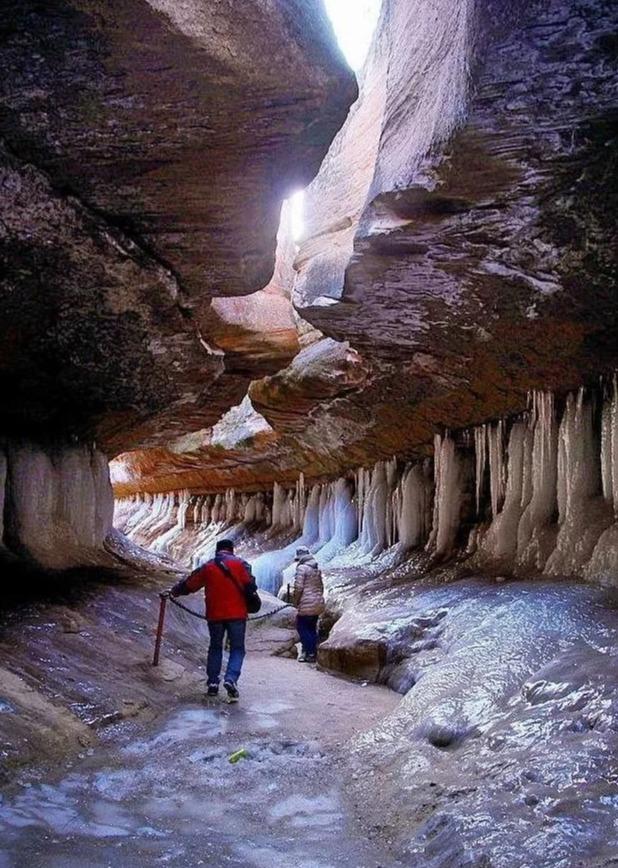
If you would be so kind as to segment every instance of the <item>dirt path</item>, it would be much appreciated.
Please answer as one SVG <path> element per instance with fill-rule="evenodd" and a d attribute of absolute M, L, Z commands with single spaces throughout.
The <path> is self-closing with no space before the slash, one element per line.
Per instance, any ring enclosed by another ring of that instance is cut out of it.
<path fill-rule="evenodd" d="M 242 702 L 235 707 L 212 699 L 180 704 L 145 727 L 129 721 L 108 731 L 103 742 L 51 773 L 25 775 L 0 801 L 0 868 L 11 866 L 81 868 L 96 866 L 207 865 L 314 868 L 393 865 L 366 841 L 346 799 L 346 740 L 375 724 L 396 705 L 400 697 L 385 689 L 346 683 L 290 660 L 255 654 L 248 658 L 242 681 Z M 228 755 L 244 747 L 250 756 L 230 765 Z"/>

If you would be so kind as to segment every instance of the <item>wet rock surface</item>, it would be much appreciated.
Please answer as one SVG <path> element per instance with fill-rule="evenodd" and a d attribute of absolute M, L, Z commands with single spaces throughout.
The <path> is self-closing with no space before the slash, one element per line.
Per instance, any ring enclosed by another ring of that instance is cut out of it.
<path fill-rule="evenodd" d="M 382 860 L 356 832 L 341 786 L 340 769 L 333 765 L 332 747 L 325 745 L 315 733 L 294 733 L 294 728 L 280 722 L 299 695 L 286 694 L 283 700 L 267 696 L 262 699 L 246 694 L 247 711 L 215 704 L 186 706 L 159 719 L 144 737 L 125 736 L 80 759 L 44 782 L 27 780 L 0 801 L 1 852 L 9 865 L 14 857 L 27 852 L 31 864 L 104 865 L 112 859 L 135 865 L 149 865 L 154 860 L 174 865 L 221 864 L 262 866 L 307 865 L 378 866 Z M 228 759 L 241 745 L 247 755 L 233 764 Z M 311 701 L 327 700 L 324 691 L 317 690 Z M 369 721 L 373 713 L 365 708 L 362 716 Z M 78 863 L 74 854 L 79 846 Z"/>
<path fill-rule="evenodd" d="M 403 567 L 388 574 L 345 582 L 344 570 L 328 579 L 340 617 L 318 653 L 321 665 L 353 677 L 384 682 L 405 695 L 400 705 L 376 729 L 355 741 L 353 762 L 365 769 L 352 783 L 355 800 L 368 806 L 367 821 L 375 836 L 386 836 L 404 861 L 431 866 L 472 865 L 612 865 L 617 853 L 618 770 L 615 761 L 618 738 L 618 599 L 604 591 L 570 583 L 465 580 L 444 584 L 428 578 L 410 582 L 402 579 Z M 370 797 L 378 789 L 380 800 Z"/>
<path fill-rule="evenodd" d="M 574 582 L 453 579 L 454 571 L 427 573 L 426 565 L 394 558 L 392 551 L 364 562 L 350 551 L 326 571 L 329 635 L 319 649 L 319 666 L 352 680 L 342 680 L 282 657 L 294 642 L 292 608 L 252 624 L 240 706 L 204 700 L 205 622 L 169 604 L 162 662 L 158 670 L 149 666 L 160 588 L 172 583 L 171 574 L 125 579 L 116 587 L 77 588 L 73 597 L 30 606 L 5 618 L 0 646 L 0 729 L 4 777 L 0 807 L 2 854 L 7 865 L 20 865 L 23 852 L 33 864 L 73 864 L 78 845 L 82 864 L 102 865 L 117 857 L 137 866 L 159 858 L 173 864 L 223 859 L 235 865 L 285 865 L 290 857 L 307 866 L 465 865 L 609 866 L 616 855 L 618 692 L 618 600 L 610 591 Z M 200 615 L 203 601 L 196 595 L 182 601 Z M 266 595 L 265 613 L 282 605 Z M 228 757 L 241 749 L 247 753 L 231 764 Z"/>

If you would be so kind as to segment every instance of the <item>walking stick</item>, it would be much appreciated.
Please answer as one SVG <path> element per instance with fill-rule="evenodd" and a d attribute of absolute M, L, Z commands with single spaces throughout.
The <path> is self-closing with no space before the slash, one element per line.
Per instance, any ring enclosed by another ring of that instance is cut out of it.
<path fill-rule="evenodd" d="M 160 606 L 154 653 L 152 666 L 155 667 L 159 665 L 160 649 L 162 640 L 164 623 L 168 594 L 163 592 L 160 595 Z"/>

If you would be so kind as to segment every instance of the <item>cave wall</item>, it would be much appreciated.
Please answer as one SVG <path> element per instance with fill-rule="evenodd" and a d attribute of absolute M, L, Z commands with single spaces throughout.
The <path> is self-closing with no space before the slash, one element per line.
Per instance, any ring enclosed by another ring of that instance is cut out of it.
<path fill-rule="evenodd" d="M 7 402 L 3 426 L 24 437 L 43 424 L 56 433 L 93 437 L 110 453 L 206 427 L 242 398 L 250 377 L 236 359 L 227 372 L 225 351 L 208 332 L 210 308 L 213 298 L 244 296 L 265 288 L 272 276 L 281 203 L 285 196 L 312 179 L 356 92 L 354 77 L 345 67 L 321 3 L 249 1 L 240 5 L 135 1 L 121 4 L 62 0 L 46 3 L 2 3 L 0 71 L 1 206 L 0 255 L 3 267 L 0 304 L 2 386 Z M 273 361 L 265 352 L 264 373 L 273 371 Z"/>
<path fill-rule="evenodd" d="M 358 423 L 343 450 L 380 457 L 406 453 L 429 442 L 439 426 L 459 428 L 524 409 L 530 389 L 570 389 L 616 367 L 616 121 L 614 92 L 617 74 L 614 36 L 618 23 L 615 3 L 558 0 L 542 3 L 506 3 L 490 0 L 462 3 L 385 1 L 373 49 L 364 70 L 359 98 L 306 194 L 307 230 L 296 261 L 295 303 L 301 315 L 328 337 L 349 342 L 371 367 L 364 388 L 329 410 L 340 417 L 344 439 L 348 419 Z M 257 409 L 269 418 L 267 401 Z M 366 128 L 374 144 L 368 154 Z"/>
<path fill-rule="evenodd" d="M 208 448 L 166 455 L 142 454 L 123 459 L 132 470 L 118 491 L 213 490 L 227 486 L 293 484 L 301 471 L 310 478 L 332 477 L 395 454 L 405 461 L 429 455 L 436 431 L 469 427 L 525 410 L 531 390 L 562 392 L 595 382 L 618 366 L 616 335 L 616 196 L 615 33 L 618 26 L 615 3 L 572 0 L 525 3 L 479 0 L 454 5 L 446 0 L 385 0 L 372 48 L 360 76 L 359 95 L 305 196 L 305 231 L 291 271 L 291 292 L 298 314 L 309 325 L 311 340 L 287 367 L 250 382 L 251 405 L 274 429 L 268 438 L 249 439 L 228 453 Z"/>
<path fill-rule="evenodd" d="M 276 288 L 273 269 L 282 200 L 313 177 L 358 88 L 344 62 L 321 2 L 250 0 L 241 4 L 170 3 L 165 0 L 16 2 L 0 3 L 0 388 L 4 397 L 0 436 L 12 444 L 9 476 L 12 498 L 5 530 L 18 548 L 47 564 L 64 562 L 53 550 L 65 539 L 68 562 L 101 538 L 108 518 L 94 519 L 88 491 L 79 511 L 78 484 L 101 491 L 101 516 L 110 511 L 102 467 L 91 475 L 73 448 L 88 452 L 93 441 L 108 458 L 137 446 L 163 446 L 181 437 L 196 437 L 245 396 L 250 379 L 272 373 L 292 359 L 299 346 L 291 302 Z M 35 502 L 41 486 L 47 500 L 39 518 L 56 517 L 56 529 L 41 527 L 37 542 Z M 66 505 L 70 475 L 75 475 L 75 513 Z M 34 507 L 28 513 L 28 483 Z"/>

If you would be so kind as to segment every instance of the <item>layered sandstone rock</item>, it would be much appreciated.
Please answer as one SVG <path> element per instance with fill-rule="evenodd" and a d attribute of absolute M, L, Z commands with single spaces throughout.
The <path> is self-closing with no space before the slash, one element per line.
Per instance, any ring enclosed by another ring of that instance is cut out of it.
<path fill-rule="evenodd" d="M 20 441 L 38 458 L 14 460 L 8 477 L 13 499 L 4 541 L 48 566 L 66 566 L 106 535 L 81 526 L 94 507 L 73 492 L 76 513 L 65 507 L 75 444 L 96 442 L 108 456 L 138 446 L 172 447 L 183 436 L 193 443 L 231 407 L 241 403 L 251 379 L 272 373 L 291 360 L 300 347 L 290 301 L 271 278 L 282 199 L 312 179 L 357 90 L 339 52 L 321 3 L 250 0 L 241 4 L 136 0 L 120 4 L 79 0 L 47 3 L 3 3 L 0 44 L 0 387 L 4 398 L 0 440 L 19 452 Z M 77 463 L 74 484 L 92 488 Z M 36 539 L 35 522 L 50 523 Z M 107 490 L 102 493 L 101 509 L 108 515 Z M 37 516 L 36 499 L 46 501 Z"/>
<path fill-rule="evenodd" d="M 584 578 L 611 586 L 618 585 L 618 381 L 615 377 L 600 388 L 570 393 L 564 400 L 550 393 L 535 393 L 527 413 L 469 429 L 436 436 L 433 459 L 405 463 L 393 459 L 358 469 L 334 482 L 312 482 L 301 476 L 294 484 L 275 482 L 271 492 L 227 490 L 208 494 L 187 491 L 152 496 L 134 495 L 132 500 L 119 502 L 116 524 L 138 542 L 184 560 L 212 554 L 217 537 L 225 535 L 240 540 L 265 530 L 270 540 L 280 536 L 278 549 L 262 555 L 253 565 L 262 586 L 275 593 L 289 578 L 288 571 L 298 545 L 310 546 L 322 564 L 374 565 L 376 572 L 414 557 L 422 571 L 455 560 L 455 572 L 473 570 L 495 575 L 538 576 Z"/>
<path fill-rule="evenodd" d="M 206 455 L 201 483 L 241 484 L 291 480 L 300 472 L 317 479 L 389 456 L 414 457 L 430 454 L 435 429 L 464 427 L 525 409 L 529 391 L 540 387 L 566 391 L 617 365 L 614 244 L 616 151 L 612 122 L 612 91 L 616 78 L 611 36 L 617 24 L 614 4 L 556 0 L 543 6 L 488 0 L 456 5 L 445 2 L 386 0 L 360 84 L 360 96 L 305 197 L 305 235 L 296 259 L 293 298 L 300 316 L 316 329 L 317 345 L 302 351 L 288 368 L 250 384 L 251 401 L 274 429 L 272 450 L 244 448 L 239 470 L 220 473 L 227 457 Z M 176 488 L 200 483 L 199 470 L 189 478 L 177 464 Z M 155 476 L 141 479 L 138 472 L 133 488 L 156 488 Z"/>
<path fill-rule="evenodd" d="M 306 195 L 307 237 L 299 251 L 294 299 L 302 315 L 325 334 L 346 341 L 372 362 L 373 375 L 358 402 L 371 408 L 364 448 L 375 458 L 422 445 L 436 425 L 457 427 L 524 407 L 528 390 L 537 384 L 564 389 L 613 366 L 618 360 L 615 341 L 616 307 L 609 299 L 615 290 L 612 181 L 617 156 L 612 130 L 612 90 L 616 74 L 610 46 L 617 16 L 613 4 L 555 2 L 539 6 L 482 1 L 460 4 L 386 1 L 373 50 L 364 71 L 361 95 Z"/>
<path fill-rule="evenodd" d="M 0 69 L 0 136 L 3 140 L 1 253 L 5 272 L 1 292 L 2 386 L 8 408 L 4 423 L 18 433 L 41 423 L 57 432 L 93 433 L 111 451 L 206 427 L 241 398 L 260 365 L 234 363 L 229 378 L 212 388 L 225 369 L 225 357 L 207 333 L 210 299 L 251 294 L 269 284 L 282 198 L 312 178 L 354 95 L 355 85 L 334 44 L 332 31 L 320 3 L 253 1 L 240 4 L 173 3 L 136 0 L 119 5 L 65 0 L 49 6 L 29 2 L 4 4 Z M 271 372 L 282 348 L 265 346 L 262 373 Z M 237 348 L 224 342 L 223 353 L 242 354 L 246 348 L 241 340 Z M 296 345 L 287 336 L 284 359 L 292 357 Z M 284 333 L 293 327 L 287 312 Z"/>

